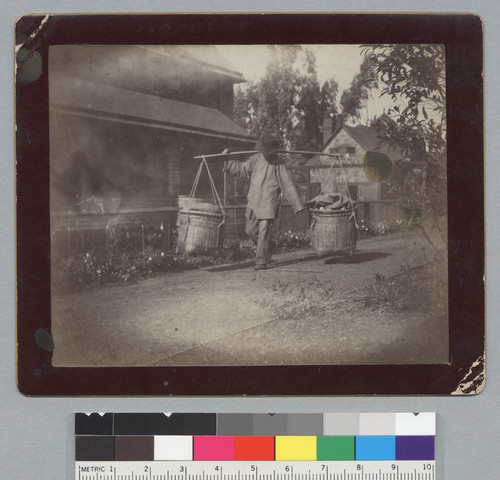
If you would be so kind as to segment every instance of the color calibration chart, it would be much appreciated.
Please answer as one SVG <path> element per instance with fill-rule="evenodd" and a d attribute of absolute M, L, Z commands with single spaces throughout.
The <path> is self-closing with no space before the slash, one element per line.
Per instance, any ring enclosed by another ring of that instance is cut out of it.
<path fill-rule="evenodd" d="M 182 413 L 77 413 L 75 417 L 75 479 L 80 480 L 435 480 L 435 459 L 434 452 L 436 428 L 435 413 L 306 413 L 302 414 Z"/>

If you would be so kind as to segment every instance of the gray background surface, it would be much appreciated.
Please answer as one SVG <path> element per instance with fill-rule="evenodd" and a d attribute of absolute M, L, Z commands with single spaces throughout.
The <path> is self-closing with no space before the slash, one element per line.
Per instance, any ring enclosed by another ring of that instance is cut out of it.
<path fill-rule="evenodd" d="M 74 466 L 73 415 L 74 411 L 144 411 L 289 412 L 436 411 L 438 415 L 437 454 L 437 476 L 438 480 L 474 479 L 497 480 L 499 468 L 500 414 L 498 408 L 500 389 L 500 330 L 498 322 L 499 296 L 495 295 L 500 279 L 499 246 L 500 228 L 498 212 L 500 169 L 498 160 L 500 119 L 498 103 L 500 84 L 500 70 L 498 50 L 500 43 L 500 5 L 496 0 L 471 2 L 463 0 L 413 2 L 390 0 L 345 2 L 320 0 L 307 2 L 285 1 L 281 2 L 228 0 L 211 1 L 191 0 L 165 2 L 152 0 L 147 2 L 123 0 L 117 1 L 52 1 L 4 0 L 0 9 L 0 37 L 3 48 L 0 54 L 0 114 L 1 118 L 0 195 L 1 268 L 0 283 L 2 333 L 0 357 L 0 479 L 72 479 Z M 485 69 L 486 207 L 487 216 L 488 302 L 487 380 L 484 392 L 474 397 L 381 397 L 337 398 L 333 397 L 257 398 L 26 398 L 17 391 L 15 377 L 15 288 L 14 183 L 13 58 L 14 23 L 17 17 L 28 13 L 230 11 L 364 11 L 368 12 L 417 11 L 424 12 L 474 12 L 482 16 L 485 26 Z"/>

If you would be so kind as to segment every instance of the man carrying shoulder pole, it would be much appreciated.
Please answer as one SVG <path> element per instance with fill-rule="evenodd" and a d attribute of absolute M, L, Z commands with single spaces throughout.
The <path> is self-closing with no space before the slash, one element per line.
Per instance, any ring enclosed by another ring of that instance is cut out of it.
<path fill-rule="evenodd" d="M 248 202 L 246 212 L 246 233 L 257 246 L 255 265 L 256 270 L 266 269 L 271 256 L 269 248 L 272 224 L 278 211 L 280 193 L 285 197 L 296 214 L 305 208 L 288 171 L 283 161 L 277 152 L 281 149 L 279 139 L 269 134 L 265 134 L 257 141 L 256 148 L 258 152 L 245 161 L 241 162 L 229 159 L 230 152 L 226 149 L 222 153 L 228 157 L 223 170 L 231 175 L 250 178 L 250 185 L 247 197 Z"/>

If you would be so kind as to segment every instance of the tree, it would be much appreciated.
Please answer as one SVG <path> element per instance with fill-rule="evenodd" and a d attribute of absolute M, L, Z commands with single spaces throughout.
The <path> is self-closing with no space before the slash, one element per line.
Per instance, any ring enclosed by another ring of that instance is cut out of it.
<path fill-rule="evenodd" d="M 340 102 L 344 119 L 360 120 L 362 110 L 367 107 L 367 103 L 372 89 L 377 88 L 376 73 L 372 58 L 366 55 L 360 66 L 360 71 L 353 79 L 349 88 L 343 92 Z"/>
<path fill-rule="evenodd" d="M 271 58 L 263 78 L 255 84 L 251 82 L 237 92 L 235 104 L 235 116 L 237 121 L 251 134 L 258 137 L 265 132 L 271 133 L 283 139 L 284 146 L 289 148 L 294 137 L 293 132 L 295 124 L 297 98 L 295 89 L 299 82 L 299 73 L 295 65 L 300 48 L 299 46 L 269 46 Z"/>
<path fill-rule="evenodd" d="M 337 81 L 333 78 L 326 80 L 321 89 L 321 108 L 324 117 L 331 119 L 332 123 L 332 132 L 336 132 L 344 123 L 344 115 L 339 110 L 337 103 L 339 88 Z"/>
<path fill-rule="evenodd" d="M 320 86 L 317 78 L 316 65 L 316 61 L 313 52 L 307 48 L 303 50 L 304 58 L 302 65 L 303 74 L 299 74 L 297 85 L 295 87 L 296 98 L 295 111 L 295 126 L 293 130 L 295 134 L 291 143 L 298 149 L 312 150 L 316 150 L 320 148 L 322 141 L 321 129 L 323 118 L 322 99 Z"/>
<path fill-rule="evenodd" d="M 286 46 L 270 46 L 271 58 L 264 76 L 256 83 L 251 82 L 236 90 L 234 111 L 236 121 L 252 135 L 258 136 L 265 132 L 270 132 L 283 140 L 283 147 L 291 149 L 310 149 L 317 150 L 322 144 L 321 128 L 326 106 L 323 93 L 317 78 L 315 55 L 311 49 L 304 46 Z M 339 90 L 335 83 L 335 89 Z"/>
<path fill-rule="evenodd" d="M 417 217 L 434 218 L 446 214 L 446 145 L 445 64 L 443 47 L 439 45 L 370 45 L 364 47 L 365 56 L 373 63 L 375 72 L 383 85 L 381 96 L 389 96 L 394 104 L 386 113 L 394 120 L 385 124 L 385 140 L 389 145 L 407 152 L 411 160 L 398 166 L 400 176 L 396 186 L 403 192 L 406 205 L 411 212 L 414 221 Z"/>

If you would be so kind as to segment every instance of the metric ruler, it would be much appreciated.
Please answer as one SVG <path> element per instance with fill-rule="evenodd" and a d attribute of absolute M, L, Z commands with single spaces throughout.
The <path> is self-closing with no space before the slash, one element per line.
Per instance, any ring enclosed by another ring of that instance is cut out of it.
<path fill-rule="evenodd" d="M 358 462 L 348 461 L 339 461 L 313 462 L 309 461 L 291 462 L 186 462 L 155 461 L 151 462 L 76 462 L 75 480 L 435 480 L 435 461 L 362 461 Z"/>
<path fill-rule="evenodd" d="M 75 480 L 435 480 L 435 413 L 250 414 L 178 413 L 78 413 L 75 417 Z"/>

